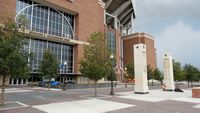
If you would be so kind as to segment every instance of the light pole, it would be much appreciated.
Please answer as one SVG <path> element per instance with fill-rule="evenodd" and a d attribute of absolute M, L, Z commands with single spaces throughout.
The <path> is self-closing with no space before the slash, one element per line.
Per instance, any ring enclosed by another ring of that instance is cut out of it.
<path fill-rule="evenodd" d="M 126 88 L 127 86 L 127 79 L 126 77 L 125 86 Z M 125 67 L 125 71 L 127 74 L 127 67 Z"/>
<path fill-rule="evenodd" d="M 111 64 L 111 74 L 110 72 L 111 78 L 111 90 L 110 95 L 114 95 L 113 88 L 113 80 L 112 67 L 112 61 L 114 57 L 112 53 L 110 56 Z"/>
<path fill-rule="evenodd" d="M 66 89 L 66 82 L 65 84 L 66 80 L 66 73 L 65 72 L 67 68 L 66 69 L 67 63 L 67 61 L 64 61 L 64 76 L 63 87 L 63 91 L 67 90 Z"/>

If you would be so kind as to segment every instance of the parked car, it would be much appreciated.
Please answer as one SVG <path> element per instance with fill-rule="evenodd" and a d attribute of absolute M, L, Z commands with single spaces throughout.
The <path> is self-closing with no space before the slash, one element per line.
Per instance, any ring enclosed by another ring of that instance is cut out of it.
<path fill-rule="evenodd" d="M 43 87 L 48 86 L 49 82 L 47 81 L 40 81 L 38 85 L 40 86 L 38 87 Z M 50 81 L 50 86 L 53 87 L 61 85 L 61 83 L 56 81 Z"/>
<path fill-rule="evenodd" d="M 56 86 L 60 85 L 60 82 L 54 81 L 52 81 L 50 82 L 51 86 Z"/>
<path fill-rule="evenodd" d="M 46 81 L 40 81 L 38 85 L 40 86 L 38 87 L 44 87 L 49 83 Z"/>

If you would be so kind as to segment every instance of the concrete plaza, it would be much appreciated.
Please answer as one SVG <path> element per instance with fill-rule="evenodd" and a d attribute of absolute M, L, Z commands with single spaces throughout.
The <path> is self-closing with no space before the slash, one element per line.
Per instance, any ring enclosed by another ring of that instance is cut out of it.
<path fill-rule="evenodd" d="M 114 96 L 109 96 L 110 88 L 98 88 L 98 96 L 94 99 L 94 89 L 72 89 L 64 91 L 59 90 L 55 89 L 50 92 L 43 88 L 34 87 L 36 88 L 16 88 L 8 89 L 6 95 L 6 102 L 18 102 L 21 106 L 10 109 L 1 109 L 0 112 L 3 113 L 200 113 L 200 99 L 191 98 L 191 89 L 184 89 L 184 93 L 178 92 L 171 92 L 163 91 L 160 89 L 151 89 L 149 94 L 142 95 L 138 94 L 134 94 L 133 89 L 135 88 L 131 87 L 126 88 L 124 87 L 118 88 L 114 88 L 115 94 Z"/>

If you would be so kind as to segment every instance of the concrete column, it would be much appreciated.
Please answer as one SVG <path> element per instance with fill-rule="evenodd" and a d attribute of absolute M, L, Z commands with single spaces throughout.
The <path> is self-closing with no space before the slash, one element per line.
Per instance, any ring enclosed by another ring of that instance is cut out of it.
<path fill-rule="evenodd" d="M 137 44 L 135 45 L 134 46 L 134 60 L 135 76 L 135 93 L 140 94 L 147 94 L 149 93 L 147 81 L 147 65 L 146 50 L 146 45 L 142 44 Z"/>
<path fill-rule="evenodd" d="M 18 85 L 18 79 L 16 79 L 16 85 Z"/>
<path fill-rule="evenodd" d="M 134 15 L 132 13 L 131 18 L 131 34 L 135 33 L 134 32 L 134 18 L 133 17 Z"/>
<path fill-rule="evenodd" d="M 23 79 L 21 79 L 21 85 L 23 85 Z"/>
<path fill-rule="evenodd" d="M 28 79 L 26 79 L 26 83 L 24 84 L 28 85 Z"/>
<path fill-rule="evenodd" d="M 114 18 L 114 25 L 115 29 L 118 29 L 118 20 L 117 22 L 118 18 L 117 20 L 117 14 Z"/>
<path fill-rule="evenodd" d="M 164 70 L 164 81 L 163 82 L 165 86 L 165 88 L 164 86 L 165 90 L 167 90 L 171 91 L 175 89 L 174 82 L 173 68 L 172 55 L 169 53 L 165 53 L 163 58 Z"/>
<path fill-rule="evenodd" d="M 14 81 L 15 80 L 11 79 L 11 85 L 13 85 Z"/>

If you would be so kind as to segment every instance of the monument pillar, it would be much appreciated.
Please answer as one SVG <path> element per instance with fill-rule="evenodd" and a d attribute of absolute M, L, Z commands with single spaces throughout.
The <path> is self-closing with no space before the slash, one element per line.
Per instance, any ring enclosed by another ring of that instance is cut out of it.
<path fill-rule="evenodd" d="M 163 60 L 164 68 L 164 82 L 163 80 L 164 86 L 165 84 L 164 90 L 171 91 L 175 90 L 174 81 L 173 68 L 172 55 L 169 53 L 165 53 L 164 56 Z"/>
<path fill-rule="evenodd" d="M 138 94 L 147 94 L 149 93 L 147 81 L 147 65 L 146 50 L 146 45 L 142 44 L 137 44 L 135 45 L 134 46 L 134 61 L 135 77 L 135 93 Z"/>

